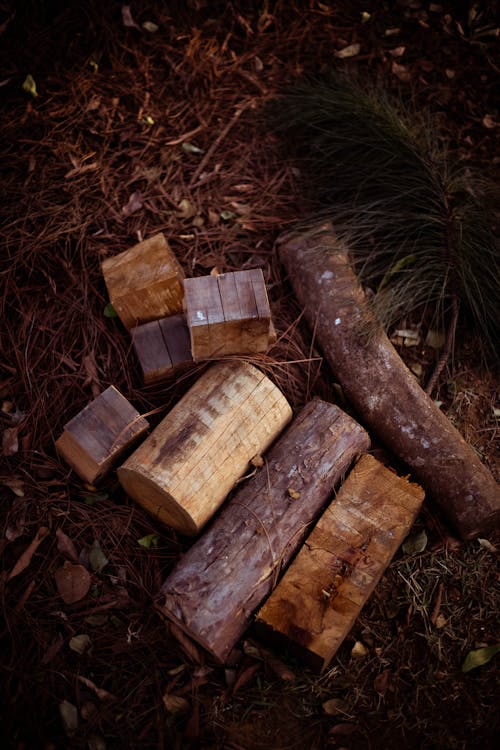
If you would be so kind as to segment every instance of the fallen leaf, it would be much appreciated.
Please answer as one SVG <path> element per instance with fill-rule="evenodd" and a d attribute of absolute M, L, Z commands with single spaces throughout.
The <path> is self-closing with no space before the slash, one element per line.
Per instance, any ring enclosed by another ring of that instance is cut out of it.
<path fill-rule="evenodd" d="M 8 524 L 5 533 L 5 538 L 9 541 L 13 541 L 24 534 L 27 505 L 27 500 L 23 497 L 16 497 L 13 501 L 8 517 Z"/>
<path fill-rule="evenodd" d="M 264 461 L 263 457 L 259 454 L 255 455 L 250 461 L 251 465 L 252 465 L 256 468 L 260 468 L 264 465 Z"/>
<path fill-rule="evenodd" d="M 348 736 L 352 734 L 357 731 L 357 725 L 350 723 L 339 723 L 332 727 L 329 731 L 329 736 L 334 737 L 341 737 Z"/>
<path fill-rule="evenodd" d="M 410 368 L 411 372 L 418 378 L 421 378 L 423 374 L 423 367 L 421 363 L 418 362 L 410 364 Z"/>
<path fill-rule="evenodd" d="M 130 5 L 122 5 L 121 11 L 122 13 L 122 19 L 124 27 L 135 28 L 139 30 L 141 29 L 134 20 L 131 12 Z"/>
<path fill-rule="evenodd" d="M 196 208 L 188 199 L 184 199 L 179 202 L 178 209 L 179 214 L 181 219 L 187 219 L 191 218 L 196 215 Z"/>
<path fill-rule="evenodd" d="M 96 627 L 99 627 L 105 624 L 108 620 L 108 615 L 104 614 L 94 614 L 86 617 L 85 620 L 86 623 Z"/>
<path fill-rule="evenodd" d="M 486 114 L 483 119 L 482 122 L 485 127 L 489 129 L 494 129 L 498 124 L 490 114 Z"/>
<path fill-rule="evenodd" d="M 242 668 L 239 672 L 237 676 L 233 686 L 230 692 L 231 696 L 234 696 L 238 690 L 250 681 L 261 666 L 261 663 L 254 663 Z"/>
<path fill-rule="evenodd" d="M 429 329 L 426 336 L 425 344 L 435 349 L 439 349 L 443 347 L 446 339 L 445 334 L 441 331 Z"/>
<path fill-rule="evenodd" d="M 93 691 L 94 691 L 98 698 L 103 701 L 115 701 L 117 700 L 116 696 L 109 692 L 103 689 L 98 687 L 94 682 L 87 678 L 81 675 L 78 675 L 77 678 L 80 682 Z"/>
<path fill-rule="evenodd" d="M 441 629 L 446 626 L 447 622 L 447 620 L 445 616 L 441 614 L 438 614 L 436 618 L 435 624 L 436 628 Z"/>
<path fill-rule="evenodd" d="M 348 706 L 347 702 L 343 699 L 339 698 L 333 698 L 326 701 L 322 704 L 323 711 L 329 716 L 344 715 L 344 716 L 348 714 Z"/>
<path fill-rule="evenodd" d="M 160 538 L 160 534 L 155 533 L 144 536 L 138 540 L 138 544 L 146 549 L 151 549 L 151 547 L 156 547 Z"/>
<path fill-rule="evenodd" d="M 135 191 L 130 195 L 127 203 L 122 207 L 121 212 L 123 216 L 127 217 L 131 215 L 141 209 L 143 205 L 143 197 L 141 191 Z"/>
<path fill-rule="evenodd" d="M 368 655 L 369 651 L 367 647 L 360 641 L 356 641 L 351 651 L 351 658 L 364 658 Z"/>
<path fill-rule="evenodd" d="M 389 50 L 389 54 L 393 57 L 400 57 L 404 54 L 406 47 L 404 46 L 399 46 L 391 50 Z"/>
<path fill-rule="evenodd" d="M 86 634 L 80 634 L 75 636 L 70 639 L 69 644 L 70 649 L 82 655 L 88 650 L 91 644 L 91 638 Z"/>
<path fill-rule="evenodd" d="M 489 662 L 496 654 L 500 652 L 500 644 L 490 646 L 470 651 L 465 658 L 462 667 L 462 672 L 466 673 Z"/>
<path fill-rule="evenodd" d="M 301 495 L 300 492 L 296 491 L 295 489 L 290 487 L 287 491 L 289 496 L 293 499 L 299 499 Z"/>
<path fill-rule="evenodd" d="M 224 221 L 229 221 L 238 218 L 238 216 L 235 212 L 227 210 L 224 210 L 220 212 L 220 218 Z"/>
<path fill-rule="evenodd" d="M 103 313 L 105 317 L 110 318 L 115 318 L 117 317 L 117 313 L 114 307 L 110 301 L 104 308 L 104 309 Z"/>
<path fill-rule="evenodd" d="M 103 552 L 98 540 L 95 539 L 89 552 L 89 561 L 92 569 L 96 572 L 100 572 L 110 562 Z"/>
<path fill-rule="evenodd" d="M 141 24 L 143 28 L 150 33 L 155 33 L 160 28 L 156 24 L 150 21 L 145 21 Z"/>
<path fill-rule="evenodd" d="M 33 98 L 37 98 L 38 94 L 35 80 L 34 79 L 31 74 L 28 74 L 25 79 L 22 85 L 22 89 L 26 92 L 30 94 Z"/>
<path fill-rule="evenodd" d="M 403 551 L 407 554 L 418 554 L 424 551 L 427 545 L 428 539 L 425 529 L 408 537 L 402 546 Z"/>
<path fill-rule="evenodd" d="M 182 148 L 186 153 L 191 154 L 203 154 L 204 150 L 191 143 L 187 141 L 182 143 Z"/>
<path fill-rule="evenodd" d="M 164 705 L 168 712 L 174 714 L 185 713 L 190 710 L 190 703 L 186 698 L 168 693 L 163 694 L 163 701 Z"/>
<path fill-rule="evenodd" d="M 267 658 L 267 665 L 277 677 L 281 680 L 288 682 L 294 682 L 296 678 L 295 673 L 281 661 L 275 657 L 271 656 Z"/>
<path fill-rule="evenodd" d="M 375 678 L 373 683 L 375 691 L 380 695 L 384 696 L 390 685 L 391 678 L 391 674 L 390 670 L 386 669 Z"/>
<path fill-rule="evenodd" d="M 360 51 L 360 44 L 354 43 L 343 48 L 335 52 L 334 56 L 341 59 L 348 58 L 358 55 Z"/>
<path fill-rule="evenodd" d="M 25 496 L 24 489 L 24 482 L 19 479 L 15 479 L 9 480 L 5 479 L 1 481 L 2 485 L 7 487 L 12 490 L 12 491 L 16 496 L 21 498 Z"/>
<path fill-rule="evenodd" d="M 408 68 L 393 61 L 391 65 L 391 72 L 400 80 L 404 82 L 408 82 L 411 78 L 411 74 Z"/>
<path fill-rule="evenodd" d="M 8 581 L 23 572 L 30 564 L 34 554 L 43 540 L 49 532 L 48 527 L 40 527 L 35 537 L 25 550 L 17 561 L 10 573 L 7 579 Z"/>
<path fill-rule="evenodd" d="M 64 728 L 65 731 L 68 736 L 73 736 L 78 727 L 79 721 L 77 708 L 71 703 L 65 700 L 59 704 L 59 710 Z"/>
<path fill-rule="evenodd" d="M 19 429 L 16 425 L 16 427 L 7 428 L 3 430 L 2 437 L 2 452 L 4 456 L 10 456 L 14 455 L 18 452 L 19 448 L 18 433 Z"/>
<path fill-rule="evenodd" d="M 87 595 L 91 584 L 91 575 L 83 565 L 71 563 L 66 561 L 63 566 L 56 570 L 55 575 L 56 586 L 61 597 L 65 603 L 70 604 L 77 602 Z"/>
<path fill-rule="evenodd" d="M 488 540 L 483 538 L 478 538 L 477 540 L 480 545 L 481 546 L 491 552 L 495 553 L 497 552 L 497 548 Z"/>
<path fill-rule="evenodd" d="M 57 544 L 57 548 L 59 552 L 67 557 L 74 562 L 78 562 L 78 554 L 75 546 L 73 542 L 61 529 L 57 529 L 56 532 Z"/>

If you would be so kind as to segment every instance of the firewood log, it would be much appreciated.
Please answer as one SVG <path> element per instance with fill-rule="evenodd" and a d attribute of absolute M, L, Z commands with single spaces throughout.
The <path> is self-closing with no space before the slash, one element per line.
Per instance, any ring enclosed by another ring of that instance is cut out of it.
<path fill-rule="evenodd" d="M 337 241 L 330 223 L 305 233 L 281 238 L 280 256 L 299 302 L 333 373 L 362 420 L 396 456 L 406 463 L 427 492 L 442 508 L 461 536 L 467 539 L 486 533 L 500 522 L 500 491 L 494 479 L 473 450 L 431 399 L 421 388 L 371 314 L 367 300 L 349 263 L 347 250 Z"/>
<path fill-rule="evenodd" d="M 369 436 L 355 421 L 335 406 L 319 400 L 310 402 L 269 452 L 263 467 L 237 491 L 210 527 L 182 558 L 163 585 L 159 599 L 159 610 L 206 649 L 218 662 L 224 662 L 235 645 L 252 620 L 253 612 L 276 585 L 279 577 L 307 533 L 309 525 L 321 510 L 334 488 L 357 456 L 369 447 Z"/>

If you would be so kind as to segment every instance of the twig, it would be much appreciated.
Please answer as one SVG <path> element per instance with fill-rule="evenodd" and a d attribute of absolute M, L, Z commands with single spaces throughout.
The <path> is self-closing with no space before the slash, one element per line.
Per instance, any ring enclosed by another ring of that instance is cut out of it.
<path fill-rule="evenodd" d="M 195 183 L 214 153 L 236 123 L 241 115 L 248 105 L 249 104 L 245 104 L 236 110 L 233 116 L 208 150 L 195 171 L 189 183 L 189 188 L 193 187 Z"/>

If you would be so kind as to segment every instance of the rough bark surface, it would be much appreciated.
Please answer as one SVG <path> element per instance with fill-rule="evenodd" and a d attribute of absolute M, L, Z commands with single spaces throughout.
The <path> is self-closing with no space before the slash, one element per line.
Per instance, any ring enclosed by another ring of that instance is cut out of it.
<path fill-rule="evenodd" d="M 306 535 L 310 524 L 321 510 L 332 491 L 357 456 L 369 447 L 369 436 L 356 422 L 335 406 L 321 401 L 314 401 L 307 405 L 285 434 L 269 452 L 265 465 L 233 497 L 209 529 L 181 560 L 162 587 L 159 604 L 160 610 L 213 655 L 219 662 L 224 662 L 238 640 L 249 625 L 253 612 L 276 585 L 279 576 Z"/>
<path fill-rule="evenodd" d="M 349 263 L 346 249 L 337 242 L 331 225 L 323 225 L 308 234 L 284 237 L 280 244 L 280 257 L 287 270 L 291 284 L 329 364 L 346 395 L 368 427 L 401 459 L 408 465 L 424 488 L 443 509 L 463 538 L 472 538 L 497 526 L 500 519 L 500 494 L 498 486 L 489 472 L 453 425 L 426 394 L 406 367 L 383 331 L 374 321 L 364 294 Z M 370 337 L 366 335 L 367 325 L 374 331 Z"/>

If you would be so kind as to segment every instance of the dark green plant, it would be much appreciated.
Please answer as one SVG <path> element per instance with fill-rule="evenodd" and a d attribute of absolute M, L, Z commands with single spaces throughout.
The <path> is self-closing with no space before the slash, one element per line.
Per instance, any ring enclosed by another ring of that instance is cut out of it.
<path fill-rule="evenodd" d="M 354 263 L 363 283 L 372 290 L 375 312 L 386 327 L 407 315 L 419 313 L 432 325 L 444 325 L 445 319 L 453 337 L 459 308 L 476 326 L 489 351 L 494 353 L 499 337 L 499 247 L 494 232 L 491 210 L 492 188 L 484 181 L 473 177 L 469 168 L 449 154 L 446 142 L 429 115 L 415 112 L 390 99 L 382 89 L 375 86 L 367 88 L 340 75 L 325 80 L 299 82 L 270 106 L 271 121 L 297 159 L 305 178 L 309 179 L 317 208 L 313 219 L 326 217 L 332 220 L 338 237 L 348 243 Z"/>

